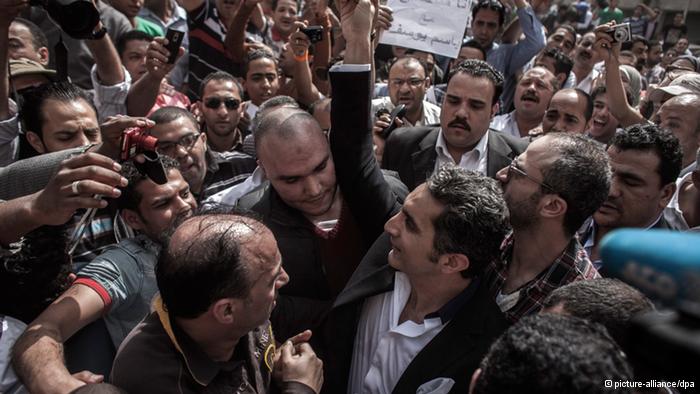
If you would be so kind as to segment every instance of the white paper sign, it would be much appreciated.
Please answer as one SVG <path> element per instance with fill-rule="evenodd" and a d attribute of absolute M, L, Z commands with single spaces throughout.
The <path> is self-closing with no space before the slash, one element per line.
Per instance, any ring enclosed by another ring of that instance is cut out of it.
<path fill-rule="evenodd" d="M 405 47 L 447 56 L 453 58 L 457 57 L 460 49 L 464 32 L 471 15 L 472 0 L 389 0 L 387 4 L 393 11 L 393 20 L 391 29 L 382 33 L 380 43 Z"/>

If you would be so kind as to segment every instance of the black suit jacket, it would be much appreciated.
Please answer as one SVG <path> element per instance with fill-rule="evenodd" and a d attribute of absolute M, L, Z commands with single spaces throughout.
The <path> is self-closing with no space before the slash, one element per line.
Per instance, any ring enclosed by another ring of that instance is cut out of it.
<path fill-rule="evenodd" d="M 402 181 L 412 190 L 426 180 L 433 172 L 437 158 L 436 145 L 440 126 L 428 126 L 424 127 L 401 128 L 394 131 L 386 141 L 383 155 L 382 168 L 397 171 Z M 516 138 L 494 130 L 488 130 L 489 135 L 487 149 L 487 176 L 494 177 L 499 170 L 509 165 L 513 158 L 523 152 L 528 144 L 525 140 Z"/>
<path fill-rule="evenodd" d="M 331 72 L 333 99 L 331 113 L 332 126 L 330 138 L 338 182 L 351 209 L 366 212 L 358 220 L 364 233 L 378 237 L 335 302 L 320 331 L 311 339 L 324 362 L 325 379 L 323 393 L 346 393 L 356 330 L 364 300 L 368 297 L 392 290 L 395 270 L 386 263 L 390 248 L 389 235 L 383 232 L 383 224 L 401 207 L 384 180 L 372 152 L 370 102 L 370 72 L 339 73 Z M 419 386 L 438 377 L 452 378 L 456 382 L 451 392 L 466 392 L 471 375 L 492 342 L 508 324 L 483 284 L 457 314 L 412 361 L 397 383 L 394 393 L 415 393 Z"/>

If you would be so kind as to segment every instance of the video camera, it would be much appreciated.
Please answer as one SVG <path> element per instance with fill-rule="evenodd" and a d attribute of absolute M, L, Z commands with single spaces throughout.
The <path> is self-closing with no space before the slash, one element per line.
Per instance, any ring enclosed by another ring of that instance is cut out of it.
<path fill-rule="evenodd" d="M 59 25 L 62 30 L 70 36 L 76 39 L 89 39 L 93 37 L 93 32 L 100 20 L 100 14 L 93 2 L 89 0 L 30 0 L 30 5 L 44 8 L 52 19 Z"/>

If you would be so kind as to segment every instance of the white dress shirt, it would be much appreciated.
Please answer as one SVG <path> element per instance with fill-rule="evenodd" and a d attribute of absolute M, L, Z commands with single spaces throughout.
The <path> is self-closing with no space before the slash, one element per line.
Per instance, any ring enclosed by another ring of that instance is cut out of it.
<path fill-rule="evenodd" d="M 442 129 L 440 129 L 437 139 L 436 147 L 437 157 L 434 171 L 445 165 L 451 164 L 469 170 L 481 173 L 482 175 L 486 175 L 487 170 L 488 148 L 487 150 L 489 133 L 488 130 L 472 150 L 465 153 L 461 156 L 459 163 L 455 162 L 448 150 L 446 142 L 444 138 Z"/>

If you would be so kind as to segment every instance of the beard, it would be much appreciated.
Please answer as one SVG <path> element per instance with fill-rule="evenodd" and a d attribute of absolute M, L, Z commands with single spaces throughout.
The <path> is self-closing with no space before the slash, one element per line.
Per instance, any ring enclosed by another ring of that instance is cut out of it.
<path fill-rule="evenodd" d="M 538 201 L 540 200 L 542 193 L 538 191 L 526 198 L 509 204 L 510 222 L 513 229 L 517 230 L 528 229 L 538 222 L 538 216 L 536 210 Z"/>

